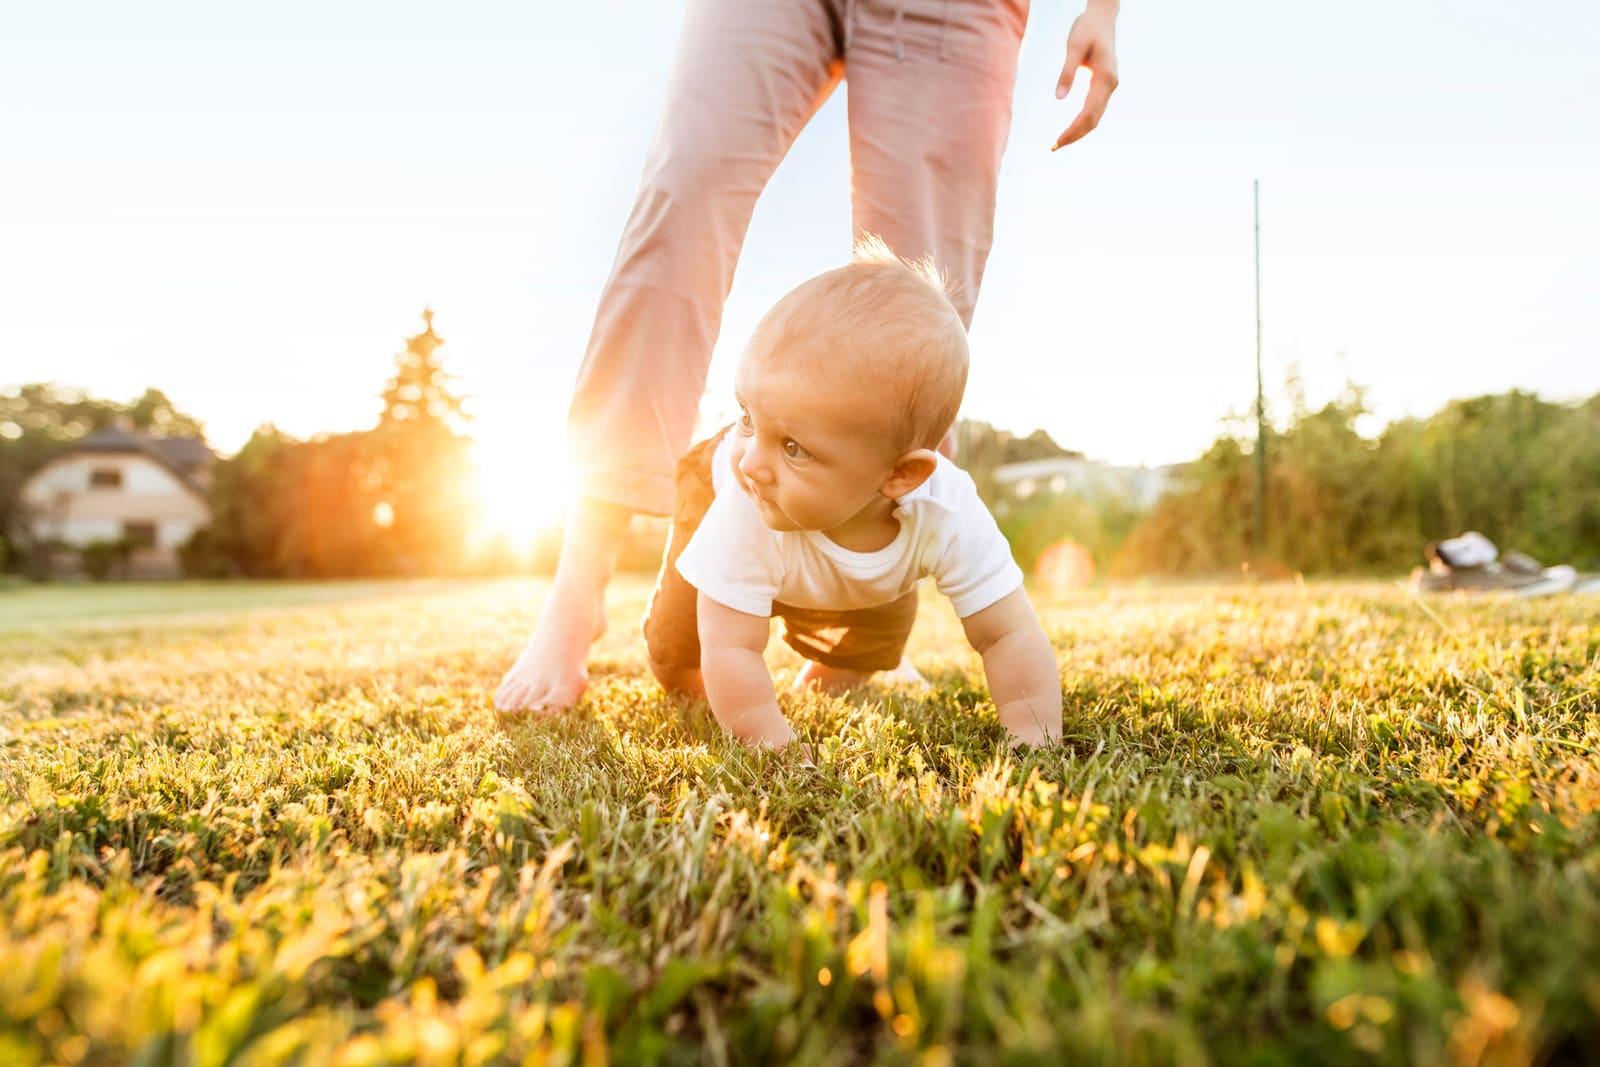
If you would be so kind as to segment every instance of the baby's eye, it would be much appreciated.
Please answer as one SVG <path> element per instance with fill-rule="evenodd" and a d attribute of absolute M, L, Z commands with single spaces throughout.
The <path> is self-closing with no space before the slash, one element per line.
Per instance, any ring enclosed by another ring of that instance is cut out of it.
<path fill-rule="evenodd" d="M 792 439 L 786 439 L 783 444 L 783 449 L 785 456 L 793 460 L 801 460 L 811 458 L 811 454 L 802 446 L 797 442 Z"/>
<path fill-rule="evenodd" d="M 739 429 L 743 433 L 748 434 L 753 432 L 753 421 L 747 410 L 741 408 L 738 424 Z"/>

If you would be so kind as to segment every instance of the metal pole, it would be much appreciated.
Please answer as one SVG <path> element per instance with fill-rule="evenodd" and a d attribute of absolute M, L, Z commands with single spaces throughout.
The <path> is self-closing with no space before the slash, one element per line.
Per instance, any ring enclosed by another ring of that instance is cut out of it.
<path fill-rule="evenodd" d="M 1254 202 L 1255 299 L 1256 307 L 1256 404 L 1257 438 L 1255 454 L 1256 477 L 1252 539 L 1253 554 L 1252 569 L 1256 577 L 1260 577 L 1261 561 L 1266 545 L 1266 510 L 1267 452 L 1262 361 L 1260 225 L 1259 192 L 1259 178 L 1253 182 Z"/>

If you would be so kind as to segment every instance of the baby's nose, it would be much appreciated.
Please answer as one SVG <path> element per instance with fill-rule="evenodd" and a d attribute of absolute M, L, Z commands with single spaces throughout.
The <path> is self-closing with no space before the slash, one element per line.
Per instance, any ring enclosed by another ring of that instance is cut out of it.
<path fill-rule="evenodd" d="M 769 466 L 761 461 L 756 449 L 752 448 L 747 448 L 739 459 L 738 465 L 741 473 L 750 481 L 765 484 L 770 484 L 772 480 L 772 474 Z"/>

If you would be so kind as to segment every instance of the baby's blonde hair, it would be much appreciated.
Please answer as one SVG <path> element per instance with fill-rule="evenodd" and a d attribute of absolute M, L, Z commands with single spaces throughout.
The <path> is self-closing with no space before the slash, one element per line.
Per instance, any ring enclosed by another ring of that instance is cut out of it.
<path fill-rule="evenodd" d="M 895 254 L 880 236 L 864 233 L 856 242 L 851 263 L 808 280 L 781 299 L 760 322 L 750 345 L 768 359 L 814 361 L 818 368 L 840 376 L 846 387 L 870 389 L 883 397 L 889 432 L 897 449 L 937 448 L 957 418 L 968 373 L 969 354 L 965 327 L 948 294 L 948 283 L 928 255 L 910 262 Z"/>

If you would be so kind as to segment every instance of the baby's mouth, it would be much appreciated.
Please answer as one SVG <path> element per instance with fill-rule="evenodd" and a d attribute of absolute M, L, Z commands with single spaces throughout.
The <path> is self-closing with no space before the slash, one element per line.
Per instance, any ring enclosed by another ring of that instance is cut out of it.
<path fill-rule="evenodd" d="M 788 520 L 787 513 L 773 501 L 758 491 L 754 485 L 746 480 L 740 474 L 739 479 L 740 487 L 751 499 L 755 501 L 760 509 L 766 513 L 779 515 Z"/>
<path fill-rule="evenodd" d="M 751 498 L 762 504 L 771 504 L 742 473 L 736 472 L 736 478 L 741 489 Z"/>

